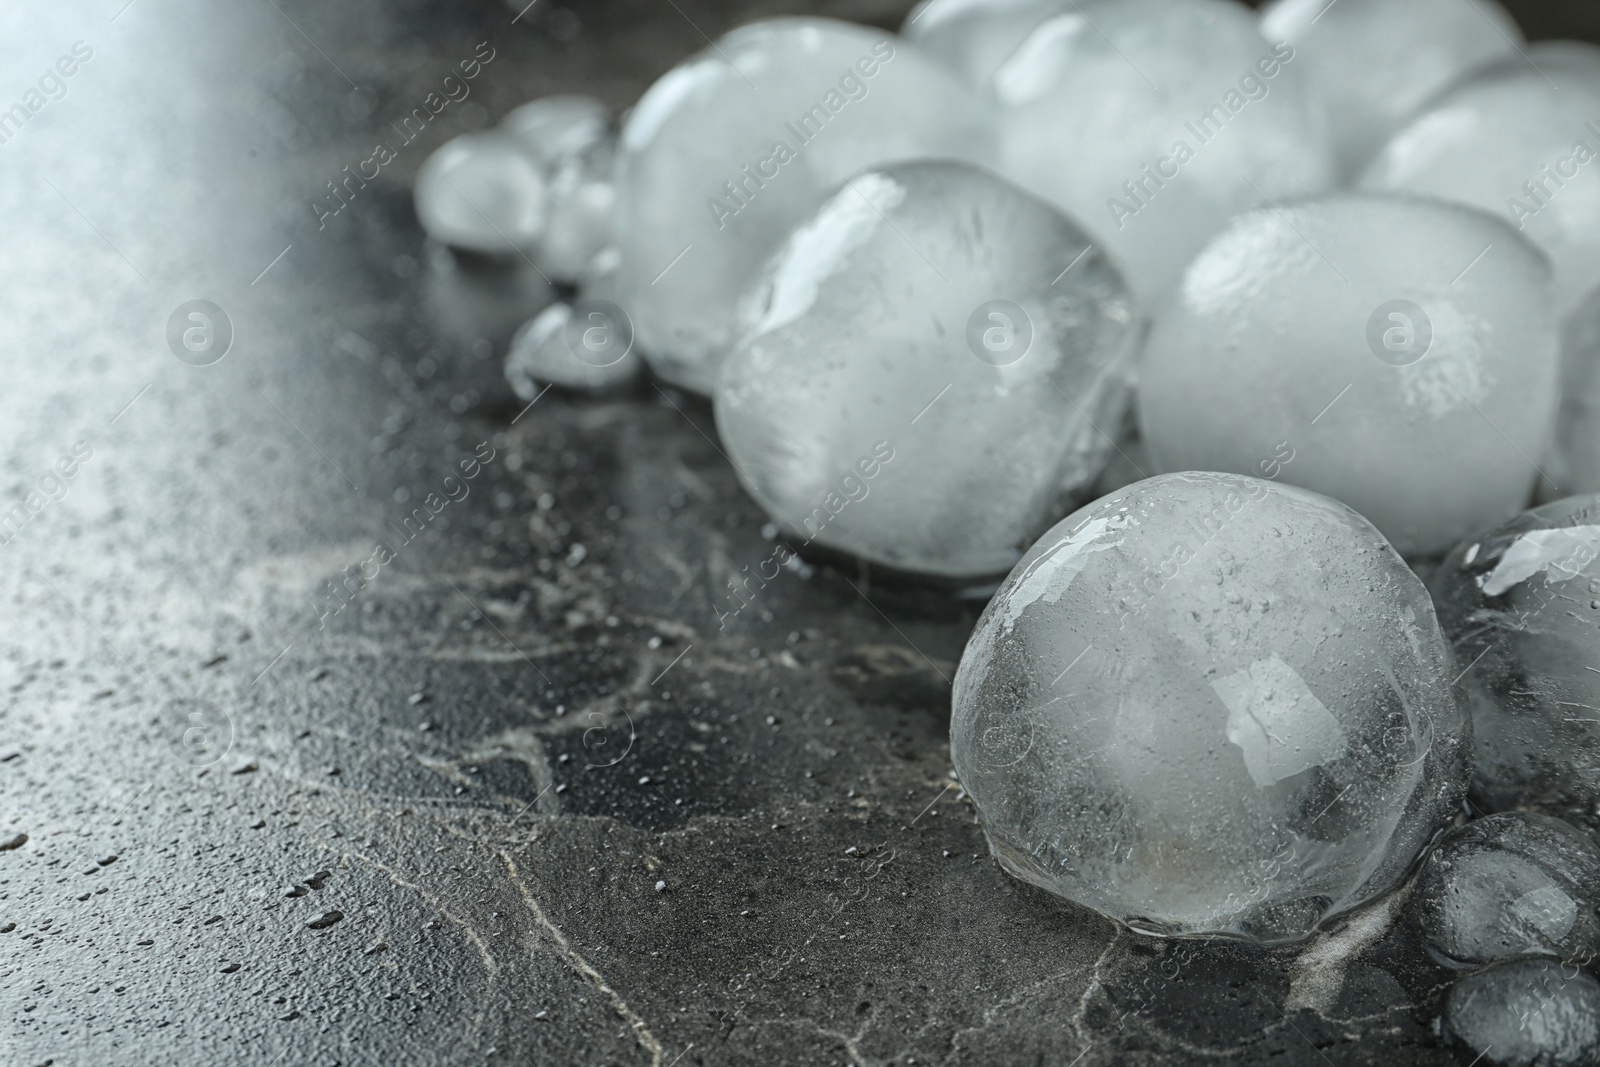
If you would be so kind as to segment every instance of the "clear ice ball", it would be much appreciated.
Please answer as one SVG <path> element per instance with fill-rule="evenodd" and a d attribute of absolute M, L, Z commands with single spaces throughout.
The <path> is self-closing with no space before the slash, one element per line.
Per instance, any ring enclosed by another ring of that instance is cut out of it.
<path fill-rule="evenodd" d="M 1307 72 L 1314 92 L 1324 101 L 1342 178 L 1352 177 L 1400 127 L 1436 93 L 1496 59 L 1516 57 L 1523 36 L 1514 21 L 1495 0 L 1343 0 L 1277 0 L 1261 12 L 1261 32 L 1269 41 L 1289 41 Z"/>
<path fill-rule="evenodd" d="M 1358 184 L 1364 189 L 1414 193 L 1476 206 L 1505 220 L 1548 254 L 1553 264 L 1558 312 L 1567 313 L 1600 281 L 1600 182 L 1594 161 L 1600 148 L 1600 75 L 1587 71 L 1571 52 L 1544 72 L 1520 56 L 1472 78 L 1439 97 L 1395 134 L 1360 176 Z"/>
<path fill-rule="evenodd" d="M 1600 983 L 1579 967 L 1545 959 L 1525 959 L 1499 963 L 1459 980 L 1447 998 L 1442 1021 L 1445 1035 L 1466 1047 L 1461 1062 L 1486 1067 L 1588 1067 L 1600 1061 Z"/>
<path fill-rule="evenodd" d="M 1071 515 L 1038 540 L 991 600 L 965 650 L 954 685 L 951 745 L 958 776 L 980 811 L 994 855 L 1009 873 L 1151 934 L 1233 936 L 1269 944 L 1303 939 L 1324 921 L 1393 889 L 1460 803 L 1466 784 L 1471 729 L 1451 682 L 1457 671 L 1422 584 L 1370 523 L 1341 503 L 1295 487 L 1232 474 L 1190 471 L 1138 482 Z"/>
<path fill-rule="evenodd" d="M 1213 469 L 1275 476 L 1345 501 L 1368 518 L 1406 555 L 1440 555 L 1466 535 L 1525 507 L 1553 432 L 1557 400 L 1559 349 L 1546 260 L 1501 219 L 1459 205 L 1395 196 L 1345 194 L 1241 215 L 1190 264 L 1177 291 L 1157 315 L 1140 364 L 1139 417 L 1143 438 L 1160 470 Z"/>
<path fill-rule="evenodd" d="M 737 296 L 790 232 L 849 176 L 874 165 L 917 158 L 990 159 L 993 126 L 970 90 L 938 64 L 890 33 L 826 19 L 785 17 L 744 26 L 662 77 L 643 95 L 622 129 L 618 170 L 618 233 L 627 275 L 628 304 L 636 318 L 641 346 L 657 372 L 679 386 L 709 394 L 715 386 L 717 366 L 733 339 Z"/>
<path fill-rule="evenodd" d="M 538 166 L 509 137 L 495 130 L 463 134 L 441 145 L 421 166 L 414 183 L 414 199 L 417 216 L 428 236 L 454 247 L 489 255 L 519 254 L 532 247 L 544 230 L 546 215 L 546 184 Z"/>
<path fill-rule="evenodd" d="M 1475 725 L 1477 755 L 1473 794 L 1492 810 L 1537 810 L 1593 830 L 1600 827 L 1600 710 L 1600 662 L 1595 655 L 1600 617 L 1600 497 L 1585 494 L 1543 505 L 1462 543 L 1429 578 L 1441 623 L 1465 671 L 1464 681 Z"/>
<path fill-rule="evenodd" d="M 1291 48 L 1266 42 L 1251 11 L 1228 0 L 1119 0 L 1115 3 L 1078 5 L 1037 25 L 995 73 L 989 85 L 1001 126 L 1000 172 L 1072 214 L 1122 265 L 1140 300 L 1155 301 L 1175 282 L 1186 263 L 1239 211 L 1331 188 L 1335 173 L 1325 120 Z"/>
<path fill-rule="evenodd" d="M 958 163 L 910 163 L 869 171 L 847 182 L 783 245 L 744 304 L 744 334 L 725 363 L 714 407 L 721 438 L 748 491 L 802 544 L 817 544 L 899 569 L 954 578 L 1001 576 L 1012 566 L 1024 545 L 1069 509 L 1069 495 L 1087 486 L 1107 463 L 1114 433 L 1128 404 L 1127 374 L 1135 330 L 1130 296 L 1117 272 L 1074 224 L 1052 207 L 985 171 Z"/>
<path fill-rule="evenodd" d="M 1554 817 L 1520 812 L 1488 815 L 1447 832 L 1430 852 L 1413 892 L 1428 947 L 1448 964 L 1462 966 L 1536 955 L 1589 962 L 1600 955 L 1600 852 L 1589 835 Z"/>

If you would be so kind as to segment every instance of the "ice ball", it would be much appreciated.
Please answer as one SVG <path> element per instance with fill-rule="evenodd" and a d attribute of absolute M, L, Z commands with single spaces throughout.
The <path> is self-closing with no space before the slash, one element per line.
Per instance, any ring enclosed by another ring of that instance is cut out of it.
<path fill-rule="evenodd" d="M 1261 32 L 1270 41 L 1286 41 L 1293 46 L 1317 96 L 1325 102 L 1341 176 L 1351 178 L 1398 128 L 1438 92 L 1496 59 L 1514 57 L 1523 37 L 1515 22 L 1495 0 L 1337 0 L 1277 0 L 1261 14 Z"/>
<path fill-rule="evenodd" d="M 1358 179 L 1360 188 L 1407 192 L 1473 205 L 1501 217 L 1545 251 L 1553 262 L 1558 310 L 1566 314 L 1600 281 L 1600 171 L 1594 161 L 1600 153 L 1600 77 L 1569 55 L 1569 59 L 1551 63 L 1546 72 L 1519 58 L 1478 75 L 1441 96 L 1396 133 Z"/>
<path fill-rule="evenodd" d="M 1459 966 L 1537 955 L 1570 960 L 1592 961 L 1600 951 L 1600 850 L 1589 835 L 1558 819 L 1532 813 L 1502 813 L 1475 820 L 1446 833 L 1426 859 L 1414 891 L 1428 947 L 1447 963 Z"/>
<path fill-rule="evenodd" d="M 1463 206 L 1401 197 L 1349 194 L 1241 215 L 1196 258 L 1152 327 L 1140 368 L 1139 416 L 1143 438 L 1160 470 L 1211 469 L 1256 474 L 1281 466 L 1283 480 L 1333 496 L 1358 509 L 1407 555 L 1441 554 L 1474 530 L 1512 515 L 1527 503 L 1553 430 L 1557 399 L 1559 345 L 1545 258 L 1501 219 Z"/>
<path fill-rule="evenodd" d="M 814 212 L 846 177 L 877 164 L 919 158 L 989 159 L 992 129 L 974 95 L 945 69 L 889 33 L 826 19 L 785 17 L 744 26 L 658 80 L 633 109 L 622 131 L 618 175 L 618 232 L 627 274 L 628 305 L 635 315 L 642 347 L 658 373 L 681 386 L 709 394 L 715 385 L 717 365 L 732 342 L 737 296 L 794 227 Z"/>
<path fill-rule="evenodd" d="M 1136 294 L 1145 301 L 1156 300 L 1175 282 L 1186 263 L 1239 211 L 1330 189 L 1335 173 L 1324 117 L 1308 90 L 1294 48 L 1262 39 L 1251 11 L 1227 0 L 1120 0 L 1116 3 L 1077 6 L 1037 25 L 995 73 L 990 86 L 999 111 L 1001 172 L 1076 217 L 1123 265 Z"/>
<path fill-rule="evenodd" d="M 1461 979 L 1448 995 L 1442 1021 L 1445 1035 L 1469 1049 L 1463 1059 L 1485 1067 L 1580 1067 L 1600 1062 L 1600 983 L 1576 966 L 1545 959 L 1525 959 L 1500 963 Z"/>
<path fill-rule="evenodd" d="M 489 255 L 518 254 L 533 246 L 543 232 L 546 216 L 546 183 L 537 165 L 507 136 L 494 130 L 463 134 L 447 142 L 425 160 L 414 182 L 414 199 L 417 216 L 428 236 L 454 247 Z"/>
<path fill-rule="evenodd" d="M 1429 579 L 1442 624 L 1461 662 L 1476 733 L 1475 797 L 1492 810 L 1537 810 L 1591 829 L 1600 828 L 1600 700 L 1600 662 L 1595 658 L 1597 628 L 1600 624 L 1600 497 L 1586 494 L 1543 505 L 1465 541 L 1451 553 Z"/>
<path fill-rule="evenodd" d="M 951 744 L 956 771 L 982 816 L 993 854 L 1009 873 L 1145 932 L 1168 935 L 1227 935 L 1269 944 L 1303 939 L 1326 920 L 1393 889 L 1460 803 L 1466 784 L 1471 728 L 1451 682 L 1457 670 L 1423 585 L 1371 524 L 1336 500 L 1277 482 L 1226 473 L 1189 471 L 1140 481 L 1073 514 L 1046 533 L 1013 570 L 982 615 L 963 656 L 954 684 Z"/>
<path fill-rule="evenodd" d="M 612 302 L 591 300 L 571 304 L 556 302 L 523 325 L 510 343 L 505 369 L 508 381 L 521 399 L 531 402 L 539 396 L 545 383 L 575 390 L 597 392 L 613 388 L 630 380 L 639 372 L 642 362 L 632 346 L 631 326 L 624 312 Z"/>
<path fill-rule="evenodd" d="M 1002 576 L 1029 541 L 1068 510 L 1070 494 L 1087 486 L 1104 467 L 1127 404 L 1135 314 L 1119 273 L 1059 211 L 986 171 L 956 163 L 912 163 L 868 171 L 846 182 L 781 248 L 744 304 L 744 335 L 726 360 L 714 407 L 719 433 L 747 489 L 794 538 L 899 569 L 954 578 Z"/>

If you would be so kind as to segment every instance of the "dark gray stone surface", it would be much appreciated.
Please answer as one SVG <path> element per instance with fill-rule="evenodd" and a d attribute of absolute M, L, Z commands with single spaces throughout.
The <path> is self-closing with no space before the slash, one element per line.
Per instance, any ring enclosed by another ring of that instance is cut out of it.
<path fill-rule="evenodd" d="M 79 40 L 94 54 L 0 150 L 0 292 L 8 373 L 0 398 L 0 505 L 52 495 L 0 549 L 0 1062 L 20 1064 L 1083 1064 L 1452 1062 L 1430 1029 L 1448 976 L 1427 962 L 1407 924 L 1368 914 L 1305 954 L 1142 940 L 1001 875 L 948 772 L 948 681 L 978 609 L 856 569 L 783 574 L 722 629 L 726 580 L 773 550 L 717 446 L 705 404 L 648 384 L 609 400 L 547 396 L 522 415 L 498 376 L 499 346 L 547 294 L 536 276 L 463 267 L 422 243 L 410 207 L 409 178 L 432 147 L 544 91 L 583 87 L 622 107 L 671 63 L 737 22 L 796 5 L 620 0 L 567 9 L 543 0 L 520 18 L 502 3 L 101 1 L 10 6 L 0 13 L 0 105 L 9 107 Z M 180 363 L 164 339 L 172 310 L 199 297 L 222 306 L 235 329 L 227 356 L 207 367 Z M 485 40 L 495 58 L 411 145 L 392 128 Z M 314 204 L 381 139 L 399 156 L 320 230 Z M 493 456 L 414 537 L 402 524 L 479 445 Z M 382 543 L 395 555 L 334 614 L 328 584 Z M 903 2 L 832 0 L 821 11 L 896 25 Z M 58 484 L 49 473 L 77 445 L 93 453 Z"/>

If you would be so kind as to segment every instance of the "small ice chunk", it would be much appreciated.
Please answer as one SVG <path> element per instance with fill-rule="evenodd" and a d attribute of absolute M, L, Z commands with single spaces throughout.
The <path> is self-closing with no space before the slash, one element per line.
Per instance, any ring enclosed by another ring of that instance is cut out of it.
<path fill-rule="evenodd" d="M 532 402 L 547 383 L 570 389 L 595 392 L 607 390 L 633 379 L 643 363 L 631 347 L 631 327 L 620 307 L 607 301 L 589 300 L 573 305 L 558 301 L 527 322 L 515 335 L 507 355 L 505 370 L 508 381 L 521 399 Z"/>
<path fill-rule="evenodd" d="M 1515 57 L 1523 34 L 1496 0 L 1310 0 L 1278 0 L 1261 12 L 1261 33 L 1271 42 L 1288 42 L 1295 50 L 1295 62 L 1304 66 L 1314 92 L 1325 104 L 1342 178 L 1350 179 L 1400 126 L 1436 94 L 1475 70 L 1499 58 Z"/>
<path fill-rule="evenodd" d="M 1584 1067 L 1600 1061 L 1600 983 L 1578 967 L 1543 959 L 1525 959 L 1499 963 L 1459 980 L 1447 998 L 1442 1021 L 1445 1035 L 1464 1046 L 1463 1061 L 1472 1060 L 1486 1067 Z"/>
<path fill-rule="evenodd" d="M 1428 580 L 1446 633 L 1454 644 L 1473 714 L 1477 753 L 1474 797 L 1491 810 L 1528 809 L 1556 816 L 1592 831 L 1600 828 L 1600 783 L 1593 770 L 1600 762 L 1600 679 L 1594 655 L 1596 626 L 1600 626 L 1600 496 L 1582 495 L 1547 504 L 1523 513 L 1455 548 Z"/>
<path fill-rule="evenodd" d="M 1138 405 L 1141 435 L 1158 470 L 1225 470 L 1287 481 L 1338 498 L 1364 514 L 1405 555 L 1441 554 L 1475 529 L 1505 518 L 1527 501 L 1553 429 L 1560 369 L 1548 266 L 1540 253 L 1501 220 L 1454 204 L 1383 195 L 1341 194 L 1241 215 L 1190 264 L 1174 297 L 1157 316 L 1143 351 Z"/>
<path fill-rule="evenodd" d="M 743 305 L 743 336 L 725 361 L 714 409 L 721 437 L 748 490 L 797 543 L 814 543 L 900 569 L 953 578 L 997 576 L 1010 568 L 1025 544 L 1070 508 L 1070 495 L 1086 488 L 1105 466 L 1112 446 L 1094 427 L 1120 425 L 1128 403 L 1127 364 L 1135 336 L 1130 297 L 1120 276 L 1078 228 L 1055 209 L 990 173 L 964 164 L 928 162 L 872 169 L 846 182 L 777 252 Z"/>
<path fill-rule="evenodd" d="M 501 120 L 500 129 L 515 140 L 543 169 L 553 170 L 565 161 L 579 157 L 608 138 L 609 112 L 605 105 L 595 98 L 579 94 L 560 94 L 541 98 L 515 108 Z"/>
<path fill-rule="evenodd" d="M 1076 4 L 1037 25 L 995 73 L 988 88 L 1000 122 L 999 171 L 1073 215 L 1123 266 L 1135 293 L 1145 302 L 1160 300 L 1204 243 L 1240 211 L 1327 190 L 1334 182 L 1333 159 L 1320 106 L 1313 100 L 1293 49 L 1261 38 L 1254 15 L 1242 5 L 1222 0 L 1122 0 L 1094 5 Z"/>
<path fill-rule="evenodd" d="M 424 162 L 415 180 L 414 199 L 418 219 L 429 236 L 451 246 L 475 252 L 494 255 L 516 254 L 532 247 L 543 232 L 546 218 L 546 185 L 537 165 L 505 135 L 492 130 L 464 134 L 445 143 Z"/>
<path fill-rule="evenodd" d="M 1532 955 L 1587 961 L 1600 954 L 1600 850 L 1588 835 L 1559 819 L 1531 813 L 1492 814 L 1450 831 L 1438 842 L 1423 867 L 1414 895 L 1429 948 L 1454 964 L 1479 964 Z"/>
<path fill-rule="evenodd" d="M 1396 133 L 1359 177 L 1359 188 L 1435 197 L 1471 205 L 1504 219 L 1551 257 L 1558 310 L 1568 315 L 1600 281 L 1600 174 L 1594 161 L 1600 147 L 1600 76 L 1571 58 L 1572 52 L 1545 73 L 1520 56 L 1473 77 L 1437 98 Z"/>
<path fill-rule="evenodd" d="M 1236 936 L 1270 944 L 1301 940 L 1327 921 L 1393 890 L 1460 803 L 1467 781 L 1471 731 L 1450 684 L 1457 668 L 1422 584 L 1370 523 L 1342 504 L 1302 489 L 1235 474 L 1191 472 L 1137 482 L 1071 515 L 1040 538 L 989 603 L 965 650 L 954 684 L 950 748 L 957 773 L 981 814 L 993 853 L 1009 873 L 1149 933 Z"/>
<path fill-rule="evenodd" d="M 949 67 L 976 89 L 985 85 L 999 67 L 1036 26 L 1048 18 L 1073 9 L 1074 0 L 923 0 L 909 13 L 900 34 Z"/>
<path fill-rule="evenodd" d="M 992 125 L 974 94 L 951 73 L 892 34 L 825 18 L 777 18 L 736 29 L 657 81 L 633 108 L 621 134 L 617 182 L 617 231 L 625 262 L 627 305 L 636 317 L 641 346 L 657 372 L 677 385 L 710 394 L 720 361 L 733 340 L 737 296 L 784 239 L 851 175 L 888 162 L 931 157 L 991 161 Z"/>

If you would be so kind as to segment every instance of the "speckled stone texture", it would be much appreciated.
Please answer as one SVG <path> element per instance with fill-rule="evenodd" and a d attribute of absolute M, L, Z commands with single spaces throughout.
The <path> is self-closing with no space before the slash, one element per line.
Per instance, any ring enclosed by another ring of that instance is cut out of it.
<path fill-rule="evenodd" d="M 510 333 L 548 294 L 532 270 L 449 263 L 424 247 L 411 207 L 410 179 L 431 148 L 544 92 L 580 88 L 624 107 L 658 74 L 741 20 L 799 10 L 798 4 L 621 0 L 570 7 L 543 0 L 521 17 L 498 0 L 221 5 L 185 0 L 12 5 L 0 13 L 0 101 L 9 107 L 81 39 L 94 54 L 0 151 L 3 509 L 39 489 L 38 508 L 0 551 L 0 1060 L 8 1064 L 754 1064 L 1449 1064 L 1431 1029 L 1447 985 L 1390 902 L 1297 954 L 1138 939 L 1000 873 L 949 771 L 947 686 L 978 605 L 890 586 L 876 570 L 784 571 L 720 630 L 728 577 L 770 558 L 762 517 L 717 449 L 708 407 L 647 383 L 608 401 L 548 394 L 522 414 L 499 372 Z M 223 307 L 235 330 L 227 356 L 207 367 L 175 360 L 164 334 L 175 307 L 198 298 Z M 496 57 L 407 144 L 395 127 L 486 40 Z M 907 4 L 832 0 L 811 11 L 898 26 Z M 335 200 L 326 183 L 363 170 L 382 139 L 396 157 Z M 79 440 L 93 451 L 58 488 L 39 487 Z M 1582 13 L 1550 0 L 1534 37 Z M 343 571 L 350 601 L 329 599 Z"/>

